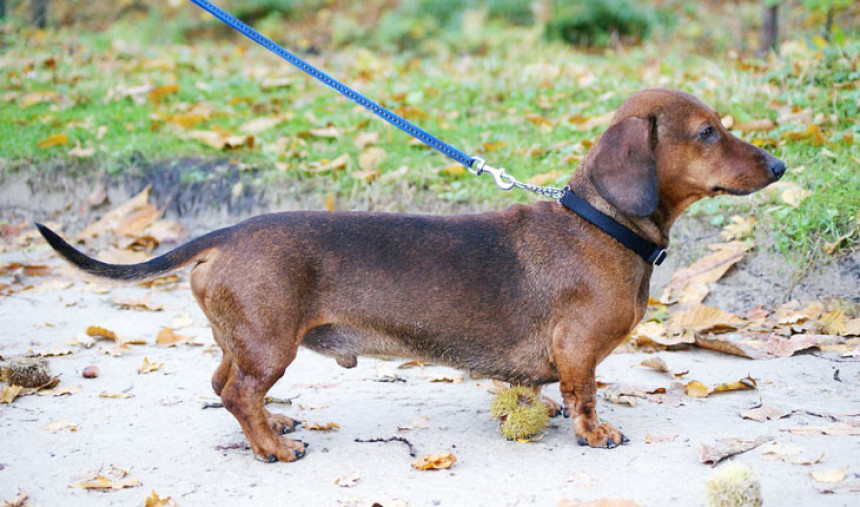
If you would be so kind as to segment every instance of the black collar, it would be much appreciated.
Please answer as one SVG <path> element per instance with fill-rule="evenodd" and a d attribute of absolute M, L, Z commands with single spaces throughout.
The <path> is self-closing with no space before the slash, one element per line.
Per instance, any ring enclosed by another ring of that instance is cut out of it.
<path fill-rule="evenodd" d="M 587 202 L 577 196 L 567 188 L 565 192 L 559 199 L 559 203 L 580 216 L 644 259 L 648 264 L 659 265 L 665 260 L 667 254 L 666 250 L 662 249 L 655 244 L 643 238 L 631 230 L 595 208 Z"/>

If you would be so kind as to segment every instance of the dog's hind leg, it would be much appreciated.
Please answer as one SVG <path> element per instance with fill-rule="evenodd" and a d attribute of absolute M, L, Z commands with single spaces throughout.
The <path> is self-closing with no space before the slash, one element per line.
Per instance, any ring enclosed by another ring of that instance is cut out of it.
<path fill-rule="evenodd" d="M 264 409 L 264 398 L 269 389 L 283 374 L 285 369 L 295 356 L 295 349 L 288 351 L 275 351 L 268 347 L 258 347 L 264 340 L 258 339 L 253 342 L 258 345 L 254 350 L 242 351 L 257 357 L 249 358 L 239 355 L 234 357 L 220 395 L 224 406 L 239 422 L 257 459 L 268 462 L 281 461 L 294 461 L 305 455 L 305 443 L 280 437 L 277 433 L 283 433 L 285 427 L 295 427 L 295 422 L 285 416 L 271 415 Z"/>
<path fill-rule="evenodd" d="M 222 357 L 221 362 L 212 377 L 212 387 L 216 394 L 220 396 L 231 375 L 231 371 L 234 366 L 234 361 L 231 353 L 222 347 Z M 302 423 L 282 414 L 275 414 L 266 410 L 265 412 L 269 425 L 276 434 L 285 434 L 293 432 Z M 221 343 L 219 333 L 213 327 L 213 334 L 217 343 Z"/>

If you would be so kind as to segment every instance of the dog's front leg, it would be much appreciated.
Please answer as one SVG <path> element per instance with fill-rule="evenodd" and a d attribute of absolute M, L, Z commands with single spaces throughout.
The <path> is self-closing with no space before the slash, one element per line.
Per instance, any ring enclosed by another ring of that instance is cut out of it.
<path fill-rule="evenodd" d="M 621 432 L 608 423 L 601 423 L 596 413 L 596 393 L 595 370 L 597 363 L 604 357 L 600 341 L 592 338 L 584 328 L 571 323 L 557 326 L 553 338 L 553 353 L 559 377 L 564 410 L 568 412 L 573 421 L 573 428 L 579 444 L 603 448 L 613 448 L 629 440 Z"/>

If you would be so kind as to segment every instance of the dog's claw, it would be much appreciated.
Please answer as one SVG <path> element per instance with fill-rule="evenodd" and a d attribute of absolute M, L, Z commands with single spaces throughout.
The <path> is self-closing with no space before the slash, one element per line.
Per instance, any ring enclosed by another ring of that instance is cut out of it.
<path fill-rule="evenodd" d="M 607 440 L 606 444 L 606 448 L 611 449 L 612 449 L 618 446 L 618 444 L 611 438 Z"/>
<path fill-rule="evenodd" d="M 621 437 L 621 442 L 624 443 L 628 443 L 630 441 L 629 438 L 622 434 Z"/>
<path fill-rule="evenodd" d="M 587 446 L 589 445 L 587 440 L 584 438 L 580 436 L 577 436 L 577 443 L 581 446 Z"/>
<path fill-rule="evenodd" d="M 570 413 L 569 411 L 566 407 L 562 409 L 561 414 L 562 414 L 564 418 L 570 418 Z"/>
<path fill-rule="evenodd" d="M 305 450 L 294 450 L 294 454 L 296 459 L 300 459 L 304 457 L 305 455 Z"/>
<path fill-rule="evenodd" d="M 269 454 L 266 459 L 267 462 L 269 463 L 273 463 L 278 461 L 278 460 L 275 454 Z"/>

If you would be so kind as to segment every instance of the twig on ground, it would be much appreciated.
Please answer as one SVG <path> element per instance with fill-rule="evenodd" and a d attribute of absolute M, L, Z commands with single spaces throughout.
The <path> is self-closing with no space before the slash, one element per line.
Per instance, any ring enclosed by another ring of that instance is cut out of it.
<path fill-rule="evenodd" d="M 356 438 L 354 442 L 363 443 L 376 443 L 374 442 L 386 443 L 396 441 L 401 442 L 407 445 L 409 449 L 409 455 L 412 457 L 416 457 L 417 454 L 415 448 L 406 438 L 396 436 L 385 439 L 380 437 L 371 439 L 360 439 Z"/>

